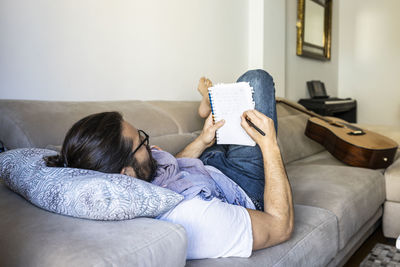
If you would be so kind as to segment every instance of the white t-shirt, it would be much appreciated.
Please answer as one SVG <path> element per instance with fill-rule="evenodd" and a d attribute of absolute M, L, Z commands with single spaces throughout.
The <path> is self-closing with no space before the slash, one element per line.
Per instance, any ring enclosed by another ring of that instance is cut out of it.
<path fill-rule="evenodd" d="M 220 257 L 251 257 L 253 241 L 251 221 L 248 212 L 244 207 L 233 205 L 223 202 L 216 197 L 210 201 L 205 201 L 198 196 L 190 200 L 185 200 L 178 204 L 175 208 L 160 216 L 158 219 L 167 221 L 182 225 L 186 230 L 188 238 L 188 244 L 187 259 L 217 258 Z"/>

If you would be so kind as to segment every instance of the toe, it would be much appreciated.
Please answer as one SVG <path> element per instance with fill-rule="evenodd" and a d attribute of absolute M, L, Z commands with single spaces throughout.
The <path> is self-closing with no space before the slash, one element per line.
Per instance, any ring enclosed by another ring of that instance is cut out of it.
<path fill-rule="evenodd" d="M 201 77 L 199 81 L 199 87 L 205 83 L 206 81 L 206 77 Z"/>
<path fill-rule="evenodd" d="M 211 80 L 207 79 L 206 80 L 205 84 L 206 82 L 206 86 L 207 88 L 212 86 L 212 84 Z"/>
<path fill-rule="evenodd" d="M 208 89 L 207 82 L 207 78 L 203 77 L 201 78 L 200 78 L 197 90 L 203 95 L 208 92 L 207 87 Z"/>

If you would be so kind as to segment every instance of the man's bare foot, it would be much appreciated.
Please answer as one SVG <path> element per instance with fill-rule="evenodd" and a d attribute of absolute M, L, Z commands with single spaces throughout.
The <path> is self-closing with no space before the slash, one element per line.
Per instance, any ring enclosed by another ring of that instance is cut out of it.
<path fill-rule="evenodd" d="M 211 87 L 212 87 L 212 81 L 205 77 L 201 77 L 199 81 L 198 87 L 197 89 L 200 93 L 202 95 L 202 99 L 199 106 L 198 111 L 199 115 L 203 118 L 207 118 L 211 111 L 211 108 L 209 100 L 208 92 L 208 88 Z"/>

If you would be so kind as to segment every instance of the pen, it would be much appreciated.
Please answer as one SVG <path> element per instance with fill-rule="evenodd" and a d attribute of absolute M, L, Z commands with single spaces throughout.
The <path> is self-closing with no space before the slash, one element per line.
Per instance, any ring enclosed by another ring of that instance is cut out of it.
<path fill-rule="evenodd" d="M 250 126 L 254 128 L 256 130 L 263 136 L 265 136 L 265 133 L 255 125 L 247 118 L 246 119 L 246 120 Z"/>

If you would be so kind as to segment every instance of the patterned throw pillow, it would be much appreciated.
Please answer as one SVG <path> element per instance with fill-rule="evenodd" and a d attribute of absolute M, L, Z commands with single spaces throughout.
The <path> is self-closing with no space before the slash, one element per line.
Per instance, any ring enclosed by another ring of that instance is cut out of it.
<path fill-rule="evenodd" d="M 43 156 L 56 155 L 55 151 L 43 149 L 30 148 L 11 150 L 0 154 L 0 176 L 8 187 L 36 206 L 55 213 L 81 218 L 100 220 L 123 220 L 138 217 L 155 217 L 169 210 L 183 200 L 183 196 L 172 191 L 135 178 L 119 174 L 108 174 L 95 171 L 71 168 L 46 167 Z"/>

